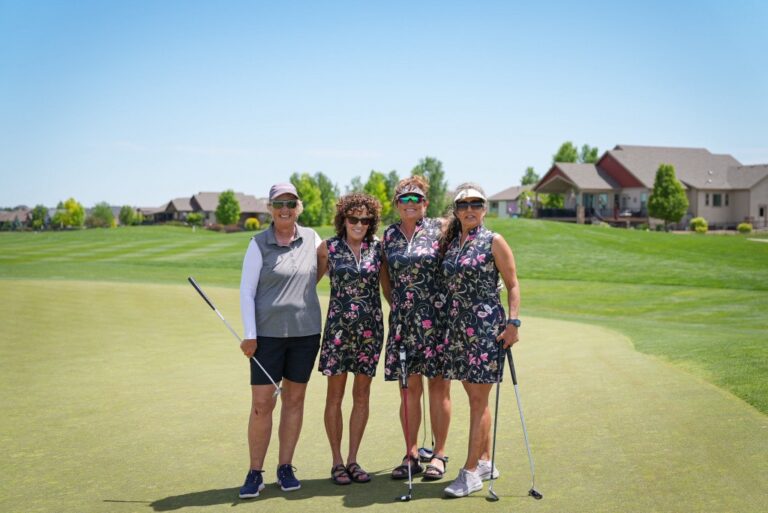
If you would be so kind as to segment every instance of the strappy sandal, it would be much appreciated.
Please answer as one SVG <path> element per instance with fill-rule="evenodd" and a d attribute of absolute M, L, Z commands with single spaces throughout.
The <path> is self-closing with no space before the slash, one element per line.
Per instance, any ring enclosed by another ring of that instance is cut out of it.
<path fill-rule="evenodd" d="M 442 456 L 433 455 L 432 460 L 436 459 L 443 462 L 443 469 L 431 464 L 431 463 L 427 465 L 423 477 L 424 480 L 430 481 L 434 481 L 442 479 L 447 469 L 447 463 L 449 458 L 446 456 L 440 457 Z"/>
<path fill-rule="evenodd" d="M 352 483 L 352 479 L 346 468 L 343 464 L 339 464 L 332 467 L 331 474 L 331 479 L 335 484 L 340 485 L 348 485 Z"/>
<path fill-rule="evenodd" d="M 424 468 L 420 465 L 417 457 L 406 455 L 403 459 L 403 464 L 400 465 L 394 468 L 391 474 L 392 479 L 400 480 L 408 478 L 408 469 L 410 464 L 411 477 L 423 472 Z"/>
<path fill-rule="evenodd" d="M 352 462 L 347 465 L 346 470 L 352 481 L 356 483 L 366 483 L 371 481 L 371 476 L 356 462 Z"/>

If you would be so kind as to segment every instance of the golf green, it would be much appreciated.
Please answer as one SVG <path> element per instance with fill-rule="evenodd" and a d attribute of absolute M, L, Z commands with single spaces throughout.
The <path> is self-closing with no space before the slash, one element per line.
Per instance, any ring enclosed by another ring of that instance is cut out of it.
<path fill-rule="evenodd" d="M 334 486 L 329 480 L 330 454 L 323 426 L 324 378 L 316 373 L 310 383 L 303 431 L 294 463 L 303 486 L 299 492 L 283 493 L 274 484 L 277 442 L 274 436 L 267 461 L 266 488 L 257 500 L 237 500 L 237 491 L 247 469 L 246 423 L 249 405 L 248 366 L 231 335 L 190 286 L 67 281 L 0 280 L 0 383 L 4 416 L 0 422 L 0 449 L 3 453 L 0 512 L 79 512 L 227 511 L 326 512 L 347 508 L 369 511 L 664 512 L 764 512 L 768 494 L 768 418 L 736 397 L 664 361 L 635 351 L 627 337 L 603 327 L 527 317 L 515 356 L 526 421 L 536 465 L 536 485 L 545 498 L 538 502 L 526 496 L 531 479 L 510 374 L 501 386 L 497 458 L 502 475 L 493 487 L 502 500 L 487 503 L 485 490 L 465 499 L 445 500 L 441 491 L 448 481 L 414 484 L 414 501 L 396 504 L 393 499 L 407 490 L 403 483 L 390 480 L 387 474 L 403 455 L 402 435 L 396 418 L 398 390 L 379 375 L 374 381 L 370 419 L 359 462 L 375 476 L 371 485 Z M 453 421 L 450 433 L 448 475 L 451 480 L 464 461 L 468 423 L 466 398 L 460 384 L 453 384 Z M 236 329 L 240 328 L 237 290 L 205 287 L 207 292 Z"/>

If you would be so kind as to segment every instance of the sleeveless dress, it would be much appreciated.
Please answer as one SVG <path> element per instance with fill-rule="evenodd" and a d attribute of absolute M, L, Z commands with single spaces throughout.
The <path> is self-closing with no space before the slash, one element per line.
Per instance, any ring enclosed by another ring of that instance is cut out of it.
<path fill-rule="evenodd" d="M 497 378 L 499 353 L 502 346 L 495 338 L 505 329 L 506 315 L 500 299 L 499 275 L 492 253 L 492 242 L 495 234 L 481 225 L 470 231 L 462 246 L 458 235 L 449 245 L 441 265 L 441 274 L 446 292 L 446 308 L 444 340 L 447 347 L 443 375 L 447 379 L 466 381 L 472 383 L 495 383 Z"/>
<path fill-rule="evenodd" d="M 442 297 L 438 282 L 439 262 L 439 245 L 441 234 L 441 223 L 440 219 L 424 218 L 417 222 L 415 232 L 409 242 L 398 223 L 389 226 L 384 232 L 383 249 L 388 268 L 391 285 L 392 301 L 389 319 L 389 329 L 385 357 L 385 381 L 398 380 L 400 373 L 398 351 L 401 343 L 405 345 L 408 365 L 408 374 L 421 374 L 429 377 L 442 376 L 439 354 L 444 348 L 439 336 L 440 311 L 443 305 Z"/>
<path fill-rule="evenodd" d="M 373 377 L 380 357 L 384 332 L 379 283 L 381 263 L 381 243 L 377 239 L 371 242 L 362 242 L 359 262 L 343 238 L 333 237 L 326 241 L 328 249 L 328 266 L 331 284 L 331 290 L 328 310 L 320 353 L 318 370 L 328 376 L 337 375 L 349 372 L 356 374 L 360 373 Z"/>

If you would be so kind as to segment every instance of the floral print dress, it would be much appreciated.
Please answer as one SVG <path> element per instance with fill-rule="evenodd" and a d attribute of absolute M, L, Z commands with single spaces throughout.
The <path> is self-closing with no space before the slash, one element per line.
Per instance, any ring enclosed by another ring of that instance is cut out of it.
<path fill-rule="evenodd" d="M 381 241 L 362 242 L 359 261 L 344 239 L 340 237 L 332 237 L 326 241 L 328 252 L 328 266 L 331 284 L 331 292 L 320 354 L 318 370 L 328 376 L 338 375 L 349 372 L 374 377 L 380 356 L 384 334 L 379 282 L 381 263 Z"/>
<path fill-rule="evenodd" d="M 492 253 L 492 242 L 495 234 L 481 225 L 471 230 L 462 245 L 458 236 L 449 244 L 441 265 L 442 280 L 446 290 L 446 309 L 444 342 L 447 347 L 443 372 L 444 378 L 474 383 L 495 383 L 497 378 L 499 353 L 502 346 L 495 340 L 505 327 L 506 317 L 500 298 L 499 274 Z"/>
<path fill-rule="evenodd" d="M 385 380 L 398 380 L 400 374 L 399 359 L 399 348 L 401 343 L 405 344 L 408 366 L 408 374 L 421 374 L 428 377 L 443 376 L 440 356 L 444 347 L 440 341 L 438 323 L 443 302 L 437 280 L 439 271 L 439 245 L 441 234 L 441 223 L 440 219 L 424 218 L 418 222 L 411 240 L 406 237 L 398 223 L 389 226 L 384 232 L 383 249 L 387 264 L 391 285 L 391 306 L 385 364 Z"/>

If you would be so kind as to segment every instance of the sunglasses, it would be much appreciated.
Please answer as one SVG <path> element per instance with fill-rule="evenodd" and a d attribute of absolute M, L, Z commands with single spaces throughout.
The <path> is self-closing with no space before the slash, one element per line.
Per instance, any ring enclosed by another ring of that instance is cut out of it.
<path fill-rule="evenodd" d="M 280 209 L 284 207 L 291 209 L 295 209 L 297 206 L 297 200 L 273 200 L 271 203 L 272 207 L 276 209 Z"/>
<path fill-rule="evenodd" d="M 370 217 L 362 217 L 350 216 L 346 216 L 346 218 L 347 222 L 351 225 L 355 225 L 359 223 L 362 223 L 362 225 L 367 226 L 372 222 L 372 218 Z"/>
<path fill-rule="evenodd" d="M 466 210 L 470 208 L 475 209 L 483 209 L 485 205 L 485 201 L 471 201 L 469 202 L 456 202 L 455 205 L 456 210 L 461 211 Z"/>
<path fill-rule="evenodd" d="M 399 197 L 398 197 L 397 201 L 402 204 L 406 204 L 410 202 L 415 204 L 419 204 L 423 202 L 424 198 L 419 195 L 404 195 Z"/>

